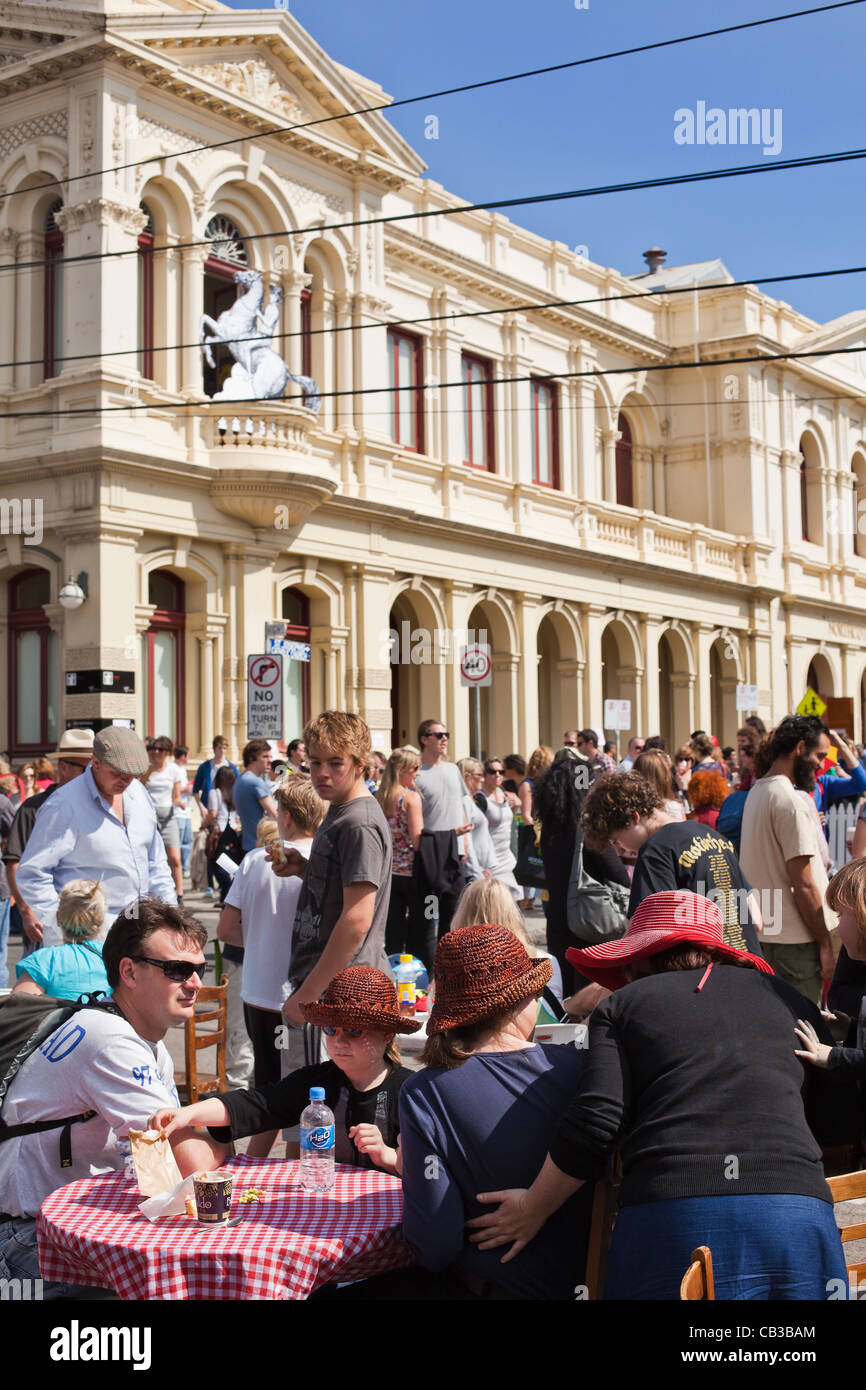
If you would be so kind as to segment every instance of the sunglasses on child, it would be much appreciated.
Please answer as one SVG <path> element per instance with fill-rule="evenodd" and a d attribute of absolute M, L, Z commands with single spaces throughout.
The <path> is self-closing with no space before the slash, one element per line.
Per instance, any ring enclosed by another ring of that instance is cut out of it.
<path fill-rule="evenodd" d="M 164 961 L 135 954 L 131 959 L 158 967 L 162 970 L 167 979 L 178 983 L 187 981 L 194 974 L 205 970 L 207 962 L 203 960 L 199 962 L 175 961 Z"/>
<path fill-rule="evenodd" d="M 357 1028 L 341 1027 L 330 1025 L 326 1025 L 322 1027 L 322 1032 L 328 1037 L 334 1037 L 337 1033 L 341 1033 L 348 1039 L 356 1040 L 364 1036 L 366 1030 L 362 1028 Z"/>

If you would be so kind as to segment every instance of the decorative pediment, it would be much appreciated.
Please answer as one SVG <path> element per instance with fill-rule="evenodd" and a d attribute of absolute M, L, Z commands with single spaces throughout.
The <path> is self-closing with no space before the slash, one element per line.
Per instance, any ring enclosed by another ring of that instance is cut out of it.
<path fill-rule="evenodd" d="M 260 57 L 249 57 L 235 61 L 219 60 L 188 65 L 188 71 L 191 77 L 210 82 L 224 91 L 229 91 L 264 108 L 270 113 L 291 122 L 301 122 L 309 118 L 309 108 L 305 109 L 280 79 L 274 69 Z"/>

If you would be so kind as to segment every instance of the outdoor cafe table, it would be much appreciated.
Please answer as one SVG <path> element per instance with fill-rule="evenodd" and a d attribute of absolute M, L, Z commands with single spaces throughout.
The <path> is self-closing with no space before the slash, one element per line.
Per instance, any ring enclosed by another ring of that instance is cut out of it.
<path fill-rule="evenodd" d="M 151 1222 L 137 1209 L 144 1199 L 132 1180 L 118 1173 L 77 1181 L 57 1190 L 43 1202 L 37 1225 L 40 1268 L 43 1279 L 112 1289 L 124 1300 L 303 1300 L 324 1284 L 367 1277 L 415 1263 L 401 1235 L 402 1197 L 400 1179 L 380 1171 L 337 1165 L 335 1185 L 328 1193 L 305 1192 L 299 1186 L 299 1163 L 240 1156 L 224 1164 L 236 1173 L 231 1215 L 244 1214 L 235 1226 L 209 1227 L 186 1215 Z M 236 1198 L 250 1186 L 265 1190 L 266 1201 L 239 1205 Z"/>

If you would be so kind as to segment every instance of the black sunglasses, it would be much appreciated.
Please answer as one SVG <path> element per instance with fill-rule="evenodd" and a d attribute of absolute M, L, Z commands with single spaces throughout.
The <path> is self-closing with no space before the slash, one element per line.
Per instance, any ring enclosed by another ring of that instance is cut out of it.
<path fill-rule="evenodd" d="M 149 964 L 160 968 L 168 979 L 174 982 L 186 982 L 194 973 L 205 971 L 207 963 L 204 959 L 200 962 L 172 961 L 164 961 L 139 955 L 135 955 L 130 958 L 136 961 Z"/>
<path fill-rule="evenodd" d="M 434 732 L 427 735 L 429 737 L 435 737 L 438 739 L 446 739 L 450 737 L 450 735 L 446 730 L 441 732 Z"/>
<path fill-rule="evenodd" d="M 355 1028 L 341 1027 L 330 1025 L 326 1025 L 322 1027 L 322 1032 L 329 1037 L 333 1037 L 340 1031 L 346 1038 L 353 1039 L 357 1039 L 363 1036 L 366 1030 L 362 1028 Z"/>

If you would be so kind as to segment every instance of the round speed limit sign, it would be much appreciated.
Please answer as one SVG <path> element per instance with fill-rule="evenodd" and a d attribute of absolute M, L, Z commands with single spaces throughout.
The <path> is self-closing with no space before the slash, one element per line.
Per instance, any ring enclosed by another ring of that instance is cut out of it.
<path fill-rule="evenodd" d="M 488 686 L 492 684 L 492 667 L 490 647 L 481 643 L 464 648 L 461 654 L 460 664 L 461 684 L 474 687 Z"/>

